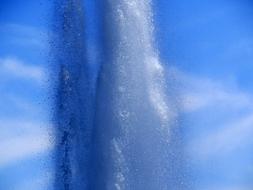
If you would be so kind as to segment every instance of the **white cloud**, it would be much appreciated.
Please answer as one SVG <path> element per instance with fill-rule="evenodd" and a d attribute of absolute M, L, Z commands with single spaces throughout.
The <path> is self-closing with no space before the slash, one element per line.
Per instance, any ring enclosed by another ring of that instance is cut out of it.
<path fill-rule="evenodd" d="M 31 158 L 39 154 L 43 154 L 48 152 L 53 148 L 53 144 L 49 141 L 50 137 L 48 133 L 50 127 L 48 123 L 38 122 L 34 122 L 23 118 L 23 121 L 19 121 L 15 120 L 16 115 L 9 117 L 2 115 L 3 118 L 1 119 L 0 124 L 1 131 L 0 136 L 0 168 L 11 165 L 17 162 L 22 160 Z M 23 80 L 31 81 L 40 84 L 45 80 L 45 74 L 42 66 L 34 65 L 27 64 L 18 59 L 11 57 L 6 58 L 0 58 L 0 70 L 1 78 L 3 85 L 11 85 L 12 80 L 18 81 Z M 20 115 L 24 116 L 24 112 L 29 113 L 30 117 L 32 117 L 34 113 L 37 113 L 41 111 L 36 105 L 29 101 L 29 97 L 25 98 L 20 96 L 19 94 L 15 94 L 4 91 L 2 91 L 1 98 L 3 101 L 1 105 L 4 107 L 11 106 L 14 111 L 21 108 Z M 11 82 L 7 81 L 10 80 Z"/>
<path fill-rule="evenodd" d="M 27 135 L 23 136 L 7 139 L 0 142 L 0 156 L 1 154 L 0 161 L 0 168 L 11 164 L 21 160 L 29 158 L 41 153 L 47 152 L 53 147 L 51 142 L 50 141 L 48 136 L 44 136 L 39 134 L 35 135 L 28 134 L 30 135 Z"/>
<path fill-rule="evenodd" d="M 51 134 L 52 133 L 51 129 L 50 124 L 45 123 L 41 122 L 23 121 L 10 121 L 1 121 L 2 125 L 1 127 L 0 144 L 0 168 L 10 165 L 22 160 L 26 159 L 31 158 L 39 154 L 48 153 L 53 147 L 52 139 Z"/>
<path fill-rule="evenodd" d="M 199 77 L 182 72 L 175 68 L 172 68 L 169 72 L 170 76 L 176 80 L 178 84 L 179 95 L 180 97 L 179 106 L 182 112 L 187 113 L 202 114 L 209 114 L 212 109 L 213 113 L 212 117 L 215 118 L 215 114 L 219 110 L 228 115 L 233 113 L 233 117 L 228 117 L 224 116 L 215 122 L 215 126 L 210 125 L 208 128 L 208 133 L 202 134 L 200 131 L 197 138 L 195 137 L 189 144 L 188 150 L 190 154 L 197 158 L 206 159 L 212 158 L 212 156 L 223 155 L 253 144 L 252 135 L 253 137 L 253 95 L 242 91 L 236 84 L 230 85 L 226 84 L 225 81 L 220 82 L 207 78 Z M 200 123 L 203 123 L 203 118 L 199 118 Z M 240 111 L 244 111 L 244 114 L 240 115 Z M 206 125 L 210 122 L 209 120 Z"/>
<path fill-rule="evenodd" d="M 8 58 L 0 58 L 0 72 L 6 74 L 7 76 L 5 77 L 16 77 L 24 79 L 29 79 L 38 82 L 42 82 L 45 78 L 45 74 L 43 68 L 40 66 L 34 65 L 30 65 L 25 63 L 20 60 L 15 58 L 10 57 Z"/>
<path fill-rule="evenodd" d="M 187 112 L 201 111 L 207 108 L 219 106 L 220 107 L 225 107 L 229 106 L 231 110 L 232 109 L 245 108 L 249 108 L 253 107 L 253 99 L 252 95 L 241 91 L 236 86 L 230 87 L 229 85 L 207 78 L 199 77 L 187 74 L 175 68 L 171 68 L 169 73 L 179 84 L 179 89 L 180 99 L 179 103 L 182 111 Z"/>

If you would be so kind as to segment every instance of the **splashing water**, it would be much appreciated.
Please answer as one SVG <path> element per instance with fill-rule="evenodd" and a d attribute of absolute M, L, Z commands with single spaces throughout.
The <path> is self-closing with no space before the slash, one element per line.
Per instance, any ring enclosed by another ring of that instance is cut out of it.
<path fill-rule="evenodd" d="M 61 19 L 57 20 L 58 25 L 57 29 L 58 37 L 55 45 L 59 77 L 57 86 L 56 117 L 57 128 L 56 133 L 58 145 L 56 157 L 57 162 L 56 173 L 56 190 L 86 189 L 93 190 L 157 190 L 180 189 L 180 185 L 175 185 L 173 173 L 172 161 L 175 157 L 173 151 L 173 130 L 176 126 L 177 111 L 172 102 L 168 102 L 167 90 L 164 74 L 164 69 L 159 60 L 158 53 L 154 46 L 152 4 L 151 0 L 103 0 L 103 30 L 104 38 L 101 46 L 104 52 L 101 56 L 103 60 L 100 70 L 96 88 L 96 98 L 93 98 L 92 86 L 90 82 L 86 56 L 82 4 L 80 0 L 65 0 L 57 5 L 57 14 Z"/>
<path fill-rule="evenodd" d="M 170 129 L 175 121 L 176 113 L 168 104 L 165 92 L 166 88 L 164 78 L 163 67 L 160 63 L 157 53 L 154 48 L 153 29 L 151 4 L 150 0 L 108 0 L 104 2 L 105 31 L 106 35 L 104 40 L 105 58 L 102 67 L 98 84 L 94 139 L 93 155 L 94 164 L 93 189 L 108 189 L 112 190 L 137 189 L 137 190 L 148 189 L 152 190 L 159 189 L 168 189 L 169 165 L 169 160 Z"/>

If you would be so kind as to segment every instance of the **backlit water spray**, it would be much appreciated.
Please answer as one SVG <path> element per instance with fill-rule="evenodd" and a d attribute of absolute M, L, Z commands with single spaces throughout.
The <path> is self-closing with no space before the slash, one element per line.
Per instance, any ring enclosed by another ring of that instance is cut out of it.
<path fill-rule="evenodd" d="M 103 41 L 100 46 L 103 50 L 102 59 L 94 94 L 89 74 L 89 64 L 86 57 L 85 27 L 83 19 L 83 6 L 81 0 L 65 0 L 57 4 L 56 9 L 57 37 L 55 48 L 58 76 L 56 102 L 56 139 L 57 143 L 56 166 L 56 178 L 55 189 L 60 190 L 73 190 L 77 189 L 88 190 L 157 190 L 182 189 L 178 182 L 173 161 L 177 158 L 175 151 L 175 143 L 173 139 L 173 132 L 177 125 L 177 115 L 176 106 L 168 99 L 164 70 L 154 44 L 154 33 L 152 4 L 151 0 L 106 0 L 101 3 Z"/>

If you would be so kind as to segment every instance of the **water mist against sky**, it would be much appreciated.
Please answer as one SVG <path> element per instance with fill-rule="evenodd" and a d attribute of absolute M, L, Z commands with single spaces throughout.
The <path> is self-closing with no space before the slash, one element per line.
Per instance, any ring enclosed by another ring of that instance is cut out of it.
<path fill-rule="evenodd" d="M 136 182 L 144 181 L 140 174 L 144 169 L 148 172 L 145 178 L 149 179 L 160 174 L 161 183 L 165 184 L 162 172 L 150 173 L 151 167 L 170 169 L 178 177 L 170 178 L 174 174 L 168 173 L 168 186 L 173 185 L 173 189 L 220 190 L 249 190 L 253 187 L 252 180 L 253 173 L 252 160 L 253 111 L 252 106 L 253 88 L 251 84 L 252 74 L 252 58 L 253 39 L 252 12 L 253 4 L 249 1 L 222 0 L 206 1 L 194 0 L 190 1 L 182 0 L 153 1 L 150 6 L 146 6 L 147 0 L 137 1 L 116 0 L 106 1 L 106 6 L 100 1 L 83 0 L 84 18 L 84 36 L 77 38 L 84 38 L 85 44 L 85 59 L 88 64 L 91 92 L 95 94 L 96 84 L 100 84 L 98 107 L 97 120 L 94 125 L 97 131 L 101 131 L 101 124 L 119 122 L 121 127 L 129 125 L 123 118 L 128 117 L 135 127 L 144 123 L 151 132 L 156 126 L 165 126 L 166 132 L 173 130 L 175 144 L 167 144 L 176 155 L 175 160 L 173 157 L 157 159 L 157 154 L 166 155 L 166 150 L 160 147 L 166 146 L 167 141 L 156 142 L 157 138 L 165 139 L 166 135 L 157 129 L 152 138 L 144 135 L 146 131 L 142 127 L 138 132 L 126 131 L 110 133 L 111 129 L 106 132 L 111 139 L 97 137 L 102 140 L 95 142 L 95 147 L 103 143 L 114 142 L 111 146 L 118 155 L 118 161 L 111 153 L 108 159 L 96 152 L 90 154 L 114 161 L 108 165 L 114 169 L 106 174 L 108 178 L 102 179 L 100 174 L 93 174 L 101 184 L 105 179 L 110 182 L 123 179 L 114 175 L 116 171 L 126 176 L 126 183 L 133 187 L 133 178 L 137 178 Z M 0 7 L 0 119 L 1 123 L 0 144 L 0 188 L 7 190 L 40 190 L 54 189 L 55 173 L 53 156 L 57 147 L 52 134 L 55 127 L 55 122 L 52 116 L 55 112 L 52 88 L 52 72 L 56 65 L 52 65 L 52 39 L 55 35 L 53 26 L 54 4 L 48 0 L 27 1 L 17 0 L 0 0 Z M 110 101 L 104 102 L 106 109 L 100 101 L 105 99 L 109 93 L 111 97 L 122 97 L 115 102 L 119 108 L 115 110 Z M 158 93 L 163 103 L 165 97 L 169 99 L 158 108 L 157 99 L 150 99 L 148 92 Z M 123 117 L 121 118 L 110 118 L 109 122 L 102 119 L 113 110 Z M 145 167 L 145 163 L 152 154 L 151 150 L 154 150 L 153 160 L 160 160 Z M 123 12 L 125 20 L 113 20 L 118 13 L 116 7 Z M 151 121 L 152 110 L 163 113 Z M 131 175 L 125 168 L 135 167 L 140 169 Z M 171 112 L 175 114 L 170 125 L 166 116 Z M 127 154 L 118 150 L 126 145 L 130 148 Z M 135 2 L 139 7 L 129 8 L 126 2 Z M 130 112 L 141 118 L 138 122 L 131 117 Z M 129 154 L 138 156 L 142 162 L 138 163 Z M 128 132 L 133 137 L 144 141 L 133 141 L 129 139 Z M 121 158 L 128 158 L 124 162 L 134 164 L 125 167 Z M 127 75 L 116 76 L 121 70 L 125 70 Z M 142 107 L 134 102 L 149 102 Z M 152 181 L 147 180 L 146 185 L 158 185 Z M 129 188 L 119 181 L 119 188 Z M 99 73 L 104 73 L 110 78 L 104 79 Z M 145 112 L 136 110 L 128 111 L 138 106 L 138 110 L 149 110 Z M 140 156 L 143 149 L 147 158 Z M 108 87 L 107 82 L 114 84 L 113 88 Z M 168 126 L 176 126 L 176 129 L 168 129 Z M 146 184 L 136 183 L 140 188 Z M 103 88 L 109 90 L 103 94 Z M 161 67 L 164 72 L 157 72 Z M 148 66 L 146 59 L 152 63 Z M 138 64 L 134 64 L 134 60 L 138 60 Z M 107 69 L 114 65 L 113 70 Z M 162 162 L 162 167 L 156 164 Z M 108 170 L 102 167 L 102 172 Z M 117 137 L 124 136 L 123 140 Z M 152 148 L 146 150 L 148 145 Z M 128 60 L 124 55 L 129 55 Z M 158 123 L 162 121 L 167 124 Z M 68 57 L 64 60 L 68 62 Z"/>

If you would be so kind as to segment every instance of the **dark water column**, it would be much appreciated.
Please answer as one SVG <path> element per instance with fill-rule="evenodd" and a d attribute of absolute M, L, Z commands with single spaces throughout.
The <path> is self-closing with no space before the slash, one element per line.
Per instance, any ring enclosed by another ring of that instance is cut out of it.
<path fill-rule="evenodd" d="M 53 22 L 54 22 L 53 52 L 54 56 L 54 69 L 57 74 L 55 86 L 56 88 L 55 112 L 56 138 L 56 168 L 55 189 L 60 190 L 85 190 L 87 186 L 88 167 L 90 146 L 90 140 L 92 124 L 92 95 L 86 55 L 85 38 L 85 32 L 83 4 L 81 0 L 56 0 L 55 2 Z"/>

